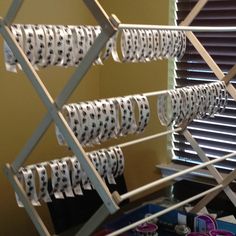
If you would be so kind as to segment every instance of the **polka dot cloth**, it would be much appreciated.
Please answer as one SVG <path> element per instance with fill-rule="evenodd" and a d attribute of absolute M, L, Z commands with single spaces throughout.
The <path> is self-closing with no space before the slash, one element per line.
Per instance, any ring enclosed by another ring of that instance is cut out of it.
<path fill-rule="evenodd" d="M 73 37 L 72 31 L 69 26 L 63 26 L 65 40 L 64 45 L 64 51 L 63 66 L 72 66 L 74 65 L 74 61 L 73 50 Z"/>
<path fill-rule="evenodd" d="M 99 156 L 98 156 L 96 151 L 88 153 L 88 155 L 94 166 L 98 173 L 100 174 L 101 171 L 99 170 L 101 169 L 100 166 L 100 161 Z"/>
<path fill-rule="evenodd" d="M 21 171 L 22 172 L 25 184 L 25 190 L 26 194 L 30 201 L 31 201 L 32 205 L 36 206 L 40 206 L 40 203 L 39 203 L 36 191 L 35 178 L 33 177 L 35 177 L 31 169 L 27 168 L 22 168 Z"/>
<path fill-rule="evenodd" d="M 37 70 L 38 67 L 46 67 L 51 65 L 64 66 L 78 66 L 94 42 L 101 32 L 101 26 L 74 26 L 52 25 L 15 25 L 17 24 L 11 26 L 11 30 L 16 40 L 24 51 L 28 59 Z M 121 35 L 119 38 L 119 31 L 107 42 L 104 52 L 99 55 L 93 65 L 102 65 L 104 60 L 108 59 L 111 54 L 115 62 L 147 62 L 163 58 L 175 58 L 179 59 L 183 57 L 186 49 L 186 37 L 185 32 L 181 31 L 153 30 L 146 30 L 142 29 L 138 30 L 134 29 L 126 29 L 120 31 Z M 16 64 L 21 68 L 7 44 L 4 42 L 4 52 L 6 68 L 9 71 L 16 72 Z M 120 59 L 117 45 L 120 45 L 120 50 L 122 54 L 122 59 Z"/>
<path fill-rule="evenodd" d="M 121 36 L 121 48 L 123 59 L 122 61 L 124 62 L 128 62 L 132 61 L 134 53 L 135 53 L 134 51 L 134 47 L 132 37 L 130 30 L 123 30 Z"/>
<path fill-rule="evenodd" d="M 118 136 L 125 136 L 125 135 L 143 132 L 149 121 L 150 115 L 150 110 L 148 101 L 146 97 L 142 95 L 136 95 L 132 96 L 97 100 L 85 102 L 68 104 L 63 106 L 62 110 L 68 124 L 72 130 L 75 136 L 83 146 L 91 146 L 99 144 L 112 138 L 116 138 Z M 59 145 L 67 145 L 59 129 L 56 126 L 56 134 Z M 136 122 L 135 114 L 135 110 L 138 115 Z"/>
<path fill-rule="evenodd" d="M 54 26 L 53 29 L 55 37 L 55 46 L 54 50 L 55 52 L 52 64 L 55 65 L 62 66 L 64 61 L 65 51 L 65 39 L 66 35 L 64 29 L 63 31 L 63 26 Z"/>
<path fill-rule="evenodd" d="M 81 133 L 82 131 L 81 138 L 81 144 L 89 146 L 92 145 L 92 144 L 95 139 L 95 143 L 97 143 L 96 138 L 96 133 L 98 125 L 99 125 L 97 120 L 95 118 L 95 113 L 92 104 L 88 102 L 82 102 L 78 104 L 77 103 L 78 109 L 79 110 L 77 110 L 81 125 Z"/>
<path fill-rule="evenodd" d="M 104 150 L 98 150 L 100 151 L 96 151 L 96 153 L 99 158 L 100 162 L 100 166 L 99 171 L 100 169 L 100 175 L 103 179 L 107 177 L 108 167 L 108 161 L 105 153 Z"/>
<path fill-rule="evenodd" d="M 76 157 L 72 157 L 71 159 L 70 157 L 71 167 L 72 184 L 73 191 L 74 190 L 75 195 L 83 195 L 82 189 L 80 184 L 82 179 L 82 172 L 80 164 Z"/>
<path fill-rule="evenodd" d="M 158 116 L 160 121 L 162 125 L 167 126 L 172 125 L 179 126 L 183 124 L 186 125 L 194 119 L 201 119 L 206 118 L 210 116 L 213 117 L 214 115 L 223 111 L 227 103 L 228 96 L 226 87 L 225 83 L 221 81 L 216 82 L 202 85 L 190 86 L 168 91 L 167 93 L 158 96 L 157 107 Z"/>
<path fill-rule="evenodd" d="M 109 149 L 104 149 L 104 151 L 106 155 L 108 162 L 107 181 L 108 179 L 109 184 L 116 184 L 116 183 L 114 176 L 115 172 L 116 174 L 117 166 L 117 158 L 115 153 L 112 148 L 107 148 Z"/>
<path fill-rule="evenodd" d="M 39 164 L 37 164 L 36 163 L 35 168 L 38 174 L 39 182 L 39 186 L 38 199 L 41 200 L 41 199 L 45 202 L 50 202 L 52 201 L 48 192 L 48 177 L 46 169 L 43 165 Z"/>
<path fill-rule="evenodd" d="M 125 135 L 134 133 L 136 129 L 135 119 L 134 112 L 131 100 L 130 101 L 130 97 L 119 97 L 121 98 L 116 98 L 116 102 L 117 112 L 118 115 L 120 120 L 119 131 L 119 135 L 123 136 Z M 120 114 L 118 113 L 120 110 Z"/>
<path fill-rule="evenodd" d="M 24 37 L 24 45 L 23 49 L 29 61 L 33 66 L 35 63 L 35 37 L 34 33 L 33 26 L 29 25 L 22 25 L 22 30 Z"/>
<path fill-rule="evenodd" d="M 53 28 L 53 26 L 47 25 L 42 25 L 41 27 L 44 32 L 45 38 L 45 43 L 46 47 L 45 58 L 41 60 L 45 60 L 45 64 L 41 65 L 44 67 L 46 67 L 50 65 L 53 65 L 55 55 L 56 51 L 55 52 L 56 47 L 55 36 Z"/>
<path fill-rule="evenodd" d="M 135 95 L 131 97 L 132 101 L 132 103 L 136 103 L 138 107 L 138 121 L 136 123 L 136 128 L 135 132 L 138 133 L 143 132 L 145 128 L 148 124 L 150 117 L 150 108 L 148 100 L 146 96 L 142 95 Z"/>
<path fill-rule="evenodd" d="M 111 100 L 105 99 L 101 100 L 97 100 L 93 102 L 93 106 L 95 111 L 96 111 L 99 125 L 99 127 L 97 131 L 98 137 L 100 141 L 105 141 L 113 137 L 115 137 L 117 129 L 117 113 L 116 108 L 114 104 Z"/>
<path fill-rule="evenodd" d="M 34 47 L 35 45 L 34 63 L 37 67 L 37 65 L 41 66 L 45 66 L 46 64 L 46 39 L 44 31 L 42 26 L 38 25 L 32 25 L 32 28 L 34 32 L 35 43 Z"/>
<path fill-rule="evenodd" d="M 52 187 L 52 191 L 56 199 L 64 199 L 64 196 L 61 190 L 63 189 L 63 185 L 61 176 L 61 172 L 58 165 L 57 160 L 56 160 L 48 162 L 51 169 L 51 177 Z"/>
<path fill-rule="evenodd" d="M 40 205 L 38 200 L 42 200 L 45 202 L 52 202 L 50 194 L 54 195 L 56 199 L 64 199 L 64 193 L 66 197 L 73 197 L 76 195 L 83 195 L 83 190 L 92 190 L 92 186 L 88 177 L 76 157 L 66 157 L 59 160 L 52 160 L 48 162 L 40 163 L 23 168 L 20 169 L 18 173 L 18 178 L 21 184 L 24 182 L 25 188 L 26 193 L 33 205 L 37 206 Z M 88 157 L 101 177 L 102 178 L 107 180 L 109 184 L 116 184 L 115 178 L 123 174 L 124 170 L 124 156 L 120 146 L 116 146 L 105 149 L 94 151 L 87 153 Z M 48 165 L 51 170 L 51 187 L 52 191 L 49 195 L 48 188 L 48 175 L 46 169 Z M 35 180 L 33 172 L 34 168 L 38 174 L 39 184 L 38 190 L 38 194 L 36 193 Z M 20 198 L 16 195 L 18 206 L 23 207 L 23 205 L 19 199 Z"/>
<path fill-rule="evenodd" d="M 161 59 L 177 58 L 178 59 L 182 58 L 185 52 L 186 48 L 186 36 L 185 32 L 181 31 L 160 30 L 138 29 L 124 29 L 120 31 L 120 38 L 119 36 L 119 32 L 113 37 L 111 41 L 107 43 L 105 52 L 107 52 L 106 59 L 110 53 L 110 50 L 114 61 L 119 62 L 150 62 L 154 60 Z M 120 51 L 122 55 L 120 57 L 118 51 Z M 120 50 L 118 46 L 120 44 Z"/>
<path fill-rule="evenodd" d="M 75 46 L 73 51 L 75 52 L 75 56 L 74 54 L 75 59 L 74 63 L 76 66 L 80 64 L 80 63 L 83 59 L 86 54 L 86 49 L 87 51 L 85 44 L 86 46 L 86 40 L 85 33 L 82 27 L 80 26 L 76 27 L 74 27 L 74 29 L 72 31 L 75 40 L 74 43 Z"/>
<path fill-rule="evenodd" d="M 82 185 L 84 190 L 91 190 L 92 188 L 91 183 L 90 185 L 90 181 L 86 173 L 83 169 L 84 168 L 81 168 L 82 172 Z"/>
<path fill-rule="evenodd" d="M 124 166 L 125 161 L 124 160 L 124 156 L 122 151 L 120 147 L 118 146 L 112 148 L 115 153 L 117 160 L 117 169 L 114 175 L 116 177 L 117 177 L 123 174 L 124 173 L 124 169 L 125 165 Z"/>
<path fill-rule="evenodd" d="M 74 195 L 72 189 L 70 177 L 69 170 L 67 163 L 65 160 L 59 160 L 58 163 L 59 168 L 61 173 L 62 189 L 61 191 L 64 192 L 66 197 L 74 197 Z"/>

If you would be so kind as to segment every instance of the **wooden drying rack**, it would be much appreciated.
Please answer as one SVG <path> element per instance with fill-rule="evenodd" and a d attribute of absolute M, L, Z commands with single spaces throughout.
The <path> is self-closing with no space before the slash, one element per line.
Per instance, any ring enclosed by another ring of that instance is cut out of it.
<path fill-rule="evenodd" d="M 236 75 L 236 64 L 225 76 L 224 74 L 195 36 L 193 31 L 236 31 L 236 27 L 191 27 L 189 26 L 209 0 L 199 0 L 180 26 L 163 26 L 135 25 L 121 24 L 115 15 L 108 16 L 97 0 L 83 0 L 99 24 L 102 28 L 101 33 L 63 89 L 60 95 L 54 100 L 42 82 L 39 76 L 28 60 L 24 53 L 16 41 L 9 28 L 16 16 L 24 0 L 13 0 L 6 17 L 0 19 L 0 32 L 12 51 L 32 85 L 48 111 L 36 130 L 16 158 L 12 164 L 6 164 L 4 171 L 8 179 L 24 206 L 28 214 L 40 235 L 45 236 L 51 235 L 44 224 L 37 212 L 27 197 L 25 192 L 17 177 L 17 173 L 19 169 L 25 162 L 44 134 L 53 120 L 63 135 L 66 141 L 88 175 L 93 186 L 96 186 L 96 190 L 104 203 L 98 210 L 84 225 L 76 235 L 91 235 L 94 230 L 102 223 L 109 214 L 113 214 L 119 210 L 119 205 L 122 201 L 142 192 L 175 178 L 206 166 L 217 181 L 218 185 L 206 191 L 155 214 L 151 216 L 110 234 L 111 235 L 117 235 L 130 229 L 141 223 L 162 215 L 185 204 L 197 199 L 204 197 L 195 206 L 192 210 L 193 214 L 197 212 L 201 209 L 221 191 L 224 191 L 236 207 L 236 196 L 229 186 L 229 184 L 236 176 L 236 170 L 233 171 L 224 179 L 213 164 L 231 157 L 236 156 L 236 152 L 215 160 L 210 161 L 204 152 L 190 133 L 185 126 L 178 128 L 177 131 L 182 133 L 200 157 L 203 163 L 180 172 L 145 185 L 121 195 L 117 192 L 111 193 L 101 178 L 88 158 L 86 158 L 86 153 L 74 135 L 67 123 L 60 110 L 75 89 L 79 84 L 107 42 L 119 29 L 132 28 L 161 29 L 167 29 L 186 30 L 186 36 L 214 73 L 218 79 L 226 82 L 228 91 L 232 97 L 236 100 L 236 90 L 229 81 Z M 162 136 L 171 133 L 177 129 L 148 137 L 143 139 L 143 141 Z M 137 143 L 136 141 L 130 142 Z"/>

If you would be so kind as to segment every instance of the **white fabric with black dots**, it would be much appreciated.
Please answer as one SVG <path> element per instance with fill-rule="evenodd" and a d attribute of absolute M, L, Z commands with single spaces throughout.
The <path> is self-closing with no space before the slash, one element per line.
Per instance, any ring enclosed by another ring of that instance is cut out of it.
<path fill-rule="evenodd" d="M 43 165 L 39 164 L 37 164 L 36 163 L 35 168 L 38 174 L 39 182 L 39 186 L 38 199 L 41 200 L 42 200 L 47 203 L 52 201 L 48 191 L 48 177 L 46 169 Z"/>
<path fill-rule="evenodd" d="M 107 178 L 109 184 L 116 184 L 116 182 L 114 176 L 115 173 L 117 168 L 117 159 L 115 154 L 113 150 L 109 148 L 108 149 L 104 149 L 104 151 L 106 155 L 108 161 L 108 165 Z"/>
<path fill-rule="evenodd" d="M 189 86 L 168 91 L 167 93 L 158 96 L 157 105 L 157 110 L 159 119 L 162 125 L 167 126 L 172 125 L 179 126 L 183 124 L 186 125 L 194 119 L 202 119 L 210 117 L 214 117 L 214 115 L 223 112 L 227 103 L 228 94 L 225 83 L 221 81 L 211 83 L 193 86 Z"/>
<path fill-rule="evenodd" d="M 73 52 L 73 36 L 71 28 L 68 26 L 63 26 L 64 34 L 65 34 L 64 57 L 63 62 L 63 66 L 67 67 L 68 66 L 74 66 L 74 56 L 72 50 Z"/>
<path fill-rule="evenodd" d="M 117 110 L 117 116 L 119 117 L 120 123 L 119 128 L 120 128 L 118 133 L 119 133 L 120 136 L 124 136 L 125 135 L 134 133 L 136 129 L 136 126 L 134 112 L 131 100 L 130 101 L 130 97 L 117 97 L 119 98 L 115 98 L 117 105 L 116 104 Z"/>
<path fill-rule="evenodd" d="M 100 172 L 100 176 L 104 179 L 107 177 L 108 169 L 108 161 L 105 153 L 104 150 L 99 150 L 97 151 L 96 152 L 96 153 L 99 158 L 100 164 L 100 169 L 99 167 Z"/>
<path fill-rule="evenodd" d="M 34 62 L 35 66 L 39 66 L 43 67 L 46 66 L 46 37 L 42 26 L 40 25 L 32 25 L 33 31 L 34 31 L 35 43 L 35 51 L 34 49 L 35 54 L 35 58 Z"/>
<path fill-rule="evenodd" d="M 56 160 L 48 162 L 51 169 L 51 176 L 52 188 L 52 192 L 54 195 L 56 199 L 64 199 L 64 196 L 61 190 L 63 189 L 63 187 L 60 168 L 59 168 L 57 160 Z"/>
<path fill-rule="evenodd" d="M 56 26 L 52 26 L 52 28 L 54 32 L 55 37 L 55 41 L 54 56 L 52 64 L 55 65 L 62 66 L 64 61 L 65 53 L 65 39 L 66 35 L 64 29 L 63 31 L 63 26 L 59 26 L 60 25 Z"/>
<path fill-rule="evenodd" d="M 82 177 L 82 172 L 81 168 L 80 163 L 77 159 L 76 157 L 71 157 L 73 158 L 70 158 L 71 165 L 72 169 L 71 168 L 72 174 L 71 173 L 72 177 L 72 187 L 74 191 L 75 194 L 78 195 L 83 195 L 83 193 L 80 183 L 81 185 Z"/>
<path fill-rule="evenodd" d="M 42 66 L 46 67 L 54 64 L 52 63 L 54 62 L 56 45 L 55 36 L 53 28 L 53 26 L 47 25 L 48 26 L 44 25 L 41 26 L 44 32 L 45 36 L 46 53 L 45 56 L 45 64 Z"/>
<path fill-rule="evenodd" d="M 115 174 L 113 175 L 116 177 L 117 177 L 123 174 L 124 173 L 125 163 L 124 156 L 122 151 L 120 147 L 118 146 L 116 146 L 112 148 L 116 156 L 117 160 L 117 169 Z"/>
<path fill-rule="evenodd" d="M 131 95 L 132 103 L 136 103 L 138 108 L 138 121 L 136 121 L 136 128 L 135 132 L 138 133 L 143 132 L 147 125 L 148 125 L 150 117 L 150 108 L 149 103 L 147 97 L 141 94 L 140 95 L 136 95 L 132 96 Z"/>
<path fill-rule="evenodd" d="M 21 25 L 24 38 L 24 45 L 23 49 L 29 61 L 33 66 L 35 63 L 35 45 L 36 45 L 35 38 L 34 30 L 32 25 Z"/>
<path fill-rule="evenodd" d="M 35 181 L 35 177 L 34 174 L 30 168 L 21 168 L 20 172 L 21 171 L 23 175 L 25 184 L 25 190 L 26 194 L 30 201 L 31 201 L 32 205 L 36 206 L 40 206 L 41 205 L 38 200 L 36 189 Z"/>
<path fill-rule="evenodd" d="M 64 192 L 66 197 L 74 197 L 73 190 L 72 192 L 72 187 L 70 177 L 69 168 L 66 161 L 64 160 L 58 160 L 58 165 L 61 173 L 62 189 L 61 191 Z"/>

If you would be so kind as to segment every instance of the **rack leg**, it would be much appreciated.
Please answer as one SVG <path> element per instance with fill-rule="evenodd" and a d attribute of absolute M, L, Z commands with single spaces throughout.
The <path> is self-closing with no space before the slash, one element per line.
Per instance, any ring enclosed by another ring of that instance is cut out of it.
<path fill-rule="evenodd" d="M 190 133 L 186 128 L 182 133 L 189 142 L 191 145 L 203 162 L 208 162 L 209 160 L 207 156 L 206 156 L 204 152 Z M 221 183 L 223 180 L 223 178 L 218 171 L 213 165 L 211 165 L 207 167 L 216 180 L 218 182 L 216 183 Z M 228 185 L 224 190 L 226 194 L 234 205 L 236 208 L 236 195 L 231 189 Z"/>
<path fill-rule="evenodd" d="M 190 212 L 193 213 L 197 213 L 211 201 L 223 190 L 220 189 L 218 190 L 217 190 L 211 194 L 209 195 L 207 195 L 201 200 L 192 208 Z M 222 182 L 223 188 L 226 186 L 228 186 L 236 177 L 236 170 L 232 171 Z"/>
<path fill-rule="evenodd" d="M 41 236 L 50 236 L 50 234 L 47 229 L 37 212 L 28 199 L 23 188 L 22 187 L 17 177 L 14 173 L 9 164 L 5 164 L 7 165 L 4 167 L 5 176 L 6 175 L 9 181 L 13 187 L 15 191 L 18 195 L 20 199 L 24 206 L 24 207 L 36 228 L 38 232 Z"/>
<path fill-rule="evenodd" d="M 106 206 L 103 204 L 95 213 L 86 223 L 79 231 L 75 236 L 90 236 L 103 221 L 109 216 L 109 212 Z"/>
<path fill-rule="evenodd" d="M 8 25 L 12 24 L 12 23 L 14 20 L 23 2 L 23 0 L 13 0 L 11 5 L 7 13 L 7 14 L 4 19 L 5 23 Z"/>
<path fill-rule="evenodd" d="M 41 100 L 42 101 L 55 122 L 57 126 L 62 133 L 67 143 L 77 158 L 80 162 L 85 172 L 86 172 L 101 198 L 106 205 L 110 211 L 112 213 L 116 212 L 119 208 L 113 200 L 108 188 L 100 176 L 91 162 L 87 157 L 85 152 L 71 129 L 68 125 L 62 113 L 57 106 L 51 95 L 42 82 L 39 76 L 27 58 L 23 51 L 19 46 L 16 41 L 8 27 L 1 22 L 1 32 L 4 38 L 8 44 L 15 56 L 20 63 L 22 68 Z M 109 40 L 111 35 L 108 34 L 103 30 L 84 58 L 83 63 L 81 61 L 81 67 L 79 72 L 82 78 L 97 57 L 100 51 L 105 45 L 108 40 Z M 71 92 L 73 92 L 77 83 L 75 78 L 72 84 L 67 84 L 71 88 Z M 65 91 L 65 95 L 69 92 Z"/>

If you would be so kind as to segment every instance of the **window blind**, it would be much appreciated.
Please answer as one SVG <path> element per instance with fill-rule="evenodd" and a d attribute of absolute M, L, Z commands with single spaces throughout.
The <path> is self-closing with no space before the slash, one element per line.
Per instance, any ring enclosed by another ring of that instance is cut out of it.
<path fill-rule="evenodd" d="M 228 103 L 225 112 L 214 117 L 202 120 L 195 120 L 187 127 L 206 154 L 209 159 L 217 158 L 230 153 L 236 150 L 236 103 L 229 95 Z M 186 53 L 183 58 L 175 63 L 175 86 L 179 87 L 217 81 L 216 77 L 188 40 Z M 224 73 L 227 73 L 236 62 L 236 32 L 215 32 L 211 33 L 207 32 L 197 32 L 196 36 Z M 236 26 L 236 0 L 209 0 L 200 13 L 191 24 L 197 26 Z M 188 165 L 201 162 L 199 157 L 182 135 L 175 133 L 172 140 L 173 148 L 173 161 L 177 163 Z M 197 2 L 197 0 L 176 0 L 176 24 L 180 24 Z M 225 171 L 236 168 L 236 158 L 230 159 L 219 163 L 215 166 Z M 235 86 L 236 82 L 235 78 L 230 82 Z"/>

